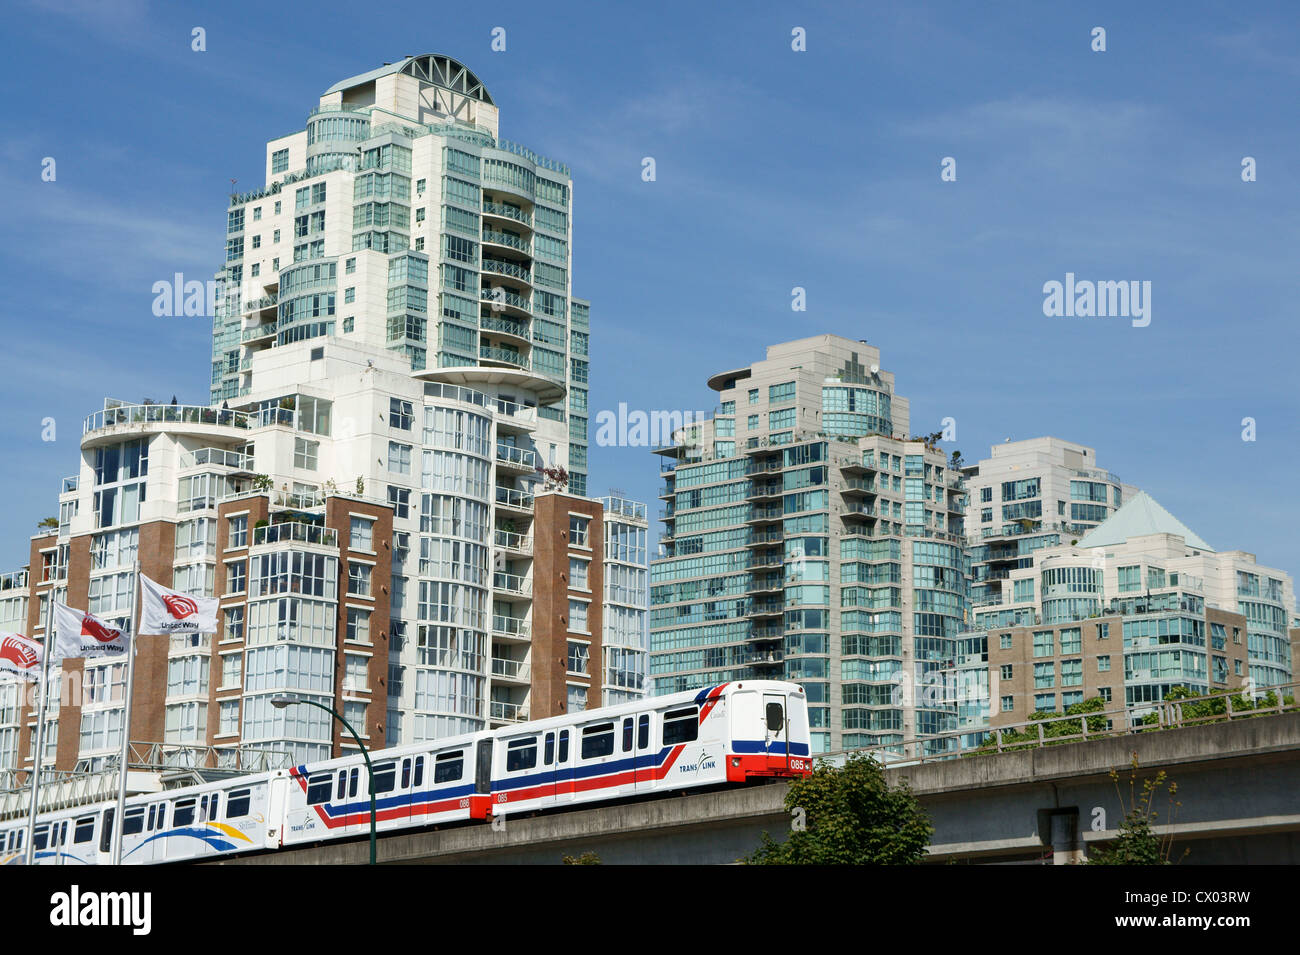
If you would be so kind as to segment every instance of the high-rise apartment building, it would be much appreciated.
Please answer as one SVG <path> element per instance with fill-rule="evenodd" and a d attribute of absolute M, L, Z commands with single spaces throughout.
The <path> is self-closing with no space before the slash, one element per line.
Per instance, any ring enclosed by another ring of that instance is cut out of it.
<path fill-rule="evenodd" d="M 825 335 L 768 347 L 766 360 L 709 378 L 720 402 L 712 419 L 683 430 L 679 443 L 662 449 L 663 556 L 651 563 L 651 671 L 658 694 L 746 678 L 775 677 L 800 682 L 808 693 L 814 752 L 892 743 L 956 726 L 953 711 L 898 688 L 920 686 L 953 655 L 952 641 L 968 617 L 969 569 L 963 546 L 965 498 L 961 473 L 949 467 L 945 454 L 921 439 L 909 438 L 908 402 L 895 392 L 893 375 L 880 369 L 877 348 L 837 336 Z"/>
<path fill-rule="evenodd" d="M 352 741 L 318 708 L 274 709 L 270 698 L 284 692 L 334 705 L 374 746 L 443 736 L 641 696 L 647 680 L 645 506 L 617 497 L 587 498 L 588 304 L 571 296 L 571 180 L 565 166 L 498 137 L 498 107 L 472 72 L 444 56 L 411 57 L 332 86 L 299 130 L 267 144 L 265 188 L 232 197 L 214 338 L 210 407 L 109 401 L 85 422 L 78 472 L 63 481 L 58 524 L 32 540 L 29 568 L 0 578 L 0 625 L 42 640 L 51 598 L 125 624 L 140 571 L 180 591 L 220 597 L 220 631 L 213 636 L 139 638 L 131 740 L 214 746 L 236 760 L 241 747 L 286 750 L 299 762 L 346 750 Z M 54 682 L 73 674 L 84 688 L 52 705 L 45 750 L 60 769 L 100 766 L 121 748 L 124 665 L 69 659 Z M 0 768 L 29 765 L 35 716 L 14 684 L 0 684 Z"/>

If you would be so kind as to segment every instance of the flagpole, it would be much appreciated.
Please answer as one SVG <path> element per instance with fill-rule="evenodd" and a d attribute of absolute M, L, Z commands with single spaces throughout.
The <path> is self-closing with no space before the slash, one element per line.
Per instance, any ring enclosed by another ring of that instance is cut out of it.
<path fill-rule="evenodd" d="M 121 865 L 123 845 L 123 820 L 129 757 L 131 714 L 133 687 L 134 659 L 137 651 L 137 626 L 136 621 L 137 593 L 142 584 L 140 573 L 140 565 L 138 557 L 134 565 L 135 585 L 132 589 L 128 625 L 130 633 L 127 650 L 127 666 L 125 679 L 123 735 L 119 769 L 117 804 L 114 818 L 113 865 Z"/>
<path fill-rule="evenodd" d="M 49 664 L 53 646 L 52 635 L 52 625 L 55 588 L 52 581 L 48 595 L 46 621 L 43 644 L 41 677 L 39 684 L 39 704 L 33 756 L 32 786 L 26 842 L 26 865 L 33 865 L 35 858 L 34 836 L 39 795 L 40 777 L 44 740 L 44 728 L 48 690 L 48 680 Z"/>

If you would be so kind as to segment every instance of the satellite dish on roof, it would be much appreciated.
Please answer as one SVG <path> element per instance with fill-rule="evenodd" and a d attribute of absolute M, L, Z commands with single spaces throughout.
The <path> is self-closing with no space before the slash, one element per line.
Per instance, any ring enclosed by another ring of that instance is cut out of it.
<path fill-rule="evenodd" d="M 878 374 L 879 370 L 879 366 L 875 364 L 870 366 L 870 370 L 873 375 Z"/>

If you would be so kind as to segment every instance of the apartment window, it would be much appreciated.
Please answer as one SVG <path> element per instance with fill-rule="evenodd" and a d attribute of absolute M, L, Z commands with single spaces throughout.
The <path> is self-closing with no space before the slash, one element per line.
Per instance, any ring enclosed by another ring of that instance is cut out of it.
<path fill-rule="evenodd" d="M 588 573 L 589 561 L 584 560 L 579 558 L 571 557 L 569 568 L 569 586 L 573 589 L 588 589 Z"/>
<path fill-rule="evenodd" d="M 358 691 L 368 689 L 368 668 L 369 658 L 361 655 L 345 654 L 345 662 L 344 689 Z"/>
<path fill-rule="evenodd" d="M 343 333 L 350 333 L 354 331 L 355 323 L 354 317 L 348 317 L 343 320 Z"/>
<path fill-rule="evenodd" d="M 279 215 L 282 210 L 282 201 L 276 201 L 274 205 L 274 214 Z"/>
<path fill-rule="evenodd" d="M 253 211 L 253 220 L 257 221 L 261 220 L 262 216 L 262 207 L 255 207 Z"/>
<path fill-rule="evenodd" d="M 219 708 L 218 735 L 232 735 L 238 733 L 239 723 L 239 700 L 221 701 Z"/>
<path fill-rule="evenodd" d="M 239 594 L 246 592 L 247 576 L 247 568 L 246 561 L 241 560 L 232 562 L 227 564 L 227 579 L 226 594 Z"/>
<path fill-rule="evenodd" d="M 279 229 L 275 229 L 273 232 L 273 244 L 279 243 L 281 239 L 281 233 Z M 278 270 L 278 258 L 273 261 L 273 269 Z"/>
<path fill-rule="evenodd" d="M 1243 673 L 1242 661 L 1239 659 L 1234 659 L 1234 675 L 1240 677 Z"/>
<path fill-rule="evenodd" d="M 369 565 L 349 561 L 348 593 L 361 596 L 371 596 L 371 581 L 373 568 Z"/>
<path fill-rule="evenodd" d="M 261 235 L 256 235 L 251 238 L 252 240 L 251 246 L 254 250 L 260 248 L 261 242 Z"/>
<path fill-rule="evenodd" d="M 1012 635 L 1008 633 L 1000 634 L 999 640 L 1000 642 L 1000 649 L 1005 650 L 1011 650 L 1013 645 L 1013 640 Z"/>
<path fill-rule="evenodd" d="M 981 509 L 981 523 L 990 523 L 993 519 L 993 510 L 990 508 Z"/>
<path fill-rule="evenodd" d="M 1098 624 L 1097 629 L 1097 639 L 1108 639 L 1109 633 L 1109 625 L 1107 622 L 1102 624 Z"/>
<path fill-rule="evenodd" d="M 1082 659 L 1061 660 L 1061 684 L 1063 687 L 1068 686 L 1081 686 L 1083 682 L 1082 669 Z"/>
<path fill-rule="evenodd" d="M 295 437 L 294 467 L 307 470 L 316 470 L 318 462 L 318 456 L 319 442 Z"/>
<path fill-rule="evenodd" d="M 273 151 L 271 169 L 273 175 L 287 171 L 289 162 L 289 152 L 288 148 Z M 279 212 L 280 203 L 276 202 L 276 212 Z"/>
<path fill-rule="evenodd" d="M 412 402 L 390 397 L 389 425 L 390 427 L 408 431 L 412 430 L 413 424 L 413 407 Z"/>
<path fill-rule="evenodd" d="M 245 607 L 241 606 L 225 609 L 224 640 L 242 640 L 244 636 Z"/>
<path fill-rule="evenodd" d="M 1119 567 L 1117 571 L 1118 577 L 1118 592 L 1133 592 L 1141 589 L 1141 570 L 1140 566 Z"/>
<path fill-rule="evenodd" d="M 1052 656 L 1054 652 L 1054 633 L 1051 631 L 1040 631 L 1033 634 L 1033 657 Z"/>
<path fill-rule="evenodd" d="M 345 304 L 355 302 L 355 287 L 345 288 L 345 295 L 344 300 Z"/>
<path fill-rule="evenodd" d="M 370 642 L 370 623 L 371 611 L 365 609 L 349 607 L 347 611 L 346 640 L 365 644 Z"/>
<path fill-rule="evenodd" d="M 362 738 L 367 738 L 366 719 L 367 703 L 353 701 L 344 703 L 344 718 Z"/>
<path fill-rule="evenodd" d="M 388 469 L 395 474 L 411 475 L 411 446 L 389 441 L 388 450 Z"/>
<path fill-rule="evenodd" d="M 981 490 L 981 494 L 980 499 L 981 503 L 990 503 L 992 500 L 992 487 L 983 487 Z"/>
<path fill-rule="evenodd" d="M 588 691 L 586 687 L 572 686 L 568 686 L 567 691 L 567 712 L 578 712 L 586 710 L 588 701 Z"/>
<path fill-rule="evenodd" d="M 222 673 L 221 688 L 232 688 L 241 686 L 242 674 L 242 652 L 224 654 L 221 658 L 222 664 Z"/>
<path fill-rule="evenodd" d="M 1110 655 L 1099 655 L 1097 658 L 1097 668 L 1098 672 L 1106 672 L 1110 671 L 1111 665 L 1111 660 Z"/>
<path fill-rule="evenodd" d="M 1055 686 L 1055 665 L 1051 662 L 1034 664 L 1034 684 L 1035 688 L 1046 688 Z"/>
<path fill-rule="evenodd" d="M 769 386 L 769 395 L 768 400 L 770 404 L 786 401 L 793 401 L 795 397 L 795 382 L 792 381 Z"/>
<path fill-rule="evenodd" d="M 1052 693 L 1046 694 L 1036 694 L 1034 698 L 1035 711 L 1038 712 L 1052 713 L 1056 711 L 1056 695 Z"/>
<path fill-rule="evenodd" d="M 750 430 L 755 430 L 759 429 L 759 424 L 760 416 L 757 414 L 752 414 L 747 416 L 747 428 Z"/>
<path fill-rule="evenodd" d="M 1068 628 L 1060 631 L 1060 652 L 1063 654 L 1077 654 L 1081 652 L 1081 628 Z"/>
<path fill-rule="evenodd" d="M 748 389 L 748 403 L 751 404 L 758 403 L 759 399 L 759 389 Z"/>
<path fill-rule="evenodd" d="M 345 274 L 353 274 L 356 270 L 356 257 L 352 257 L 345 260 Z"/>
<path fill-rule="evenodd" d="M 1097 690 L 1099 695 L 1107 703 L 1112 702 L 1112 689 L 1109 687 L 1102 687 Z"/>
<path fill-rule="evenodd" d="M 588 602 L 577 600 L 569 600 L 569 630 L 574 632 L 585 633 L 589 632 L 588 619 Z"/>
<path fill-rule="evenodd" d="M 416 191 L 417 197 L 424 195 L 427 187 L 427 179 L 418 179 L 416 185 Z"/>
<path fill-rule="evenodd" d="M 389 485 L 387 489 L 388 502 L 392 506 L 395 518 L 408 518 L 410 514 L 410 489 Z"/>
<path fill-rule="evenodd" d="M 258 277 L 260 274 L 260 263 L 254 263 L 251 267 L 251 277 Z"/>
<path fill-rule="evenodd" d="M 1013 664 L 1003 664 L 1000 668 L 1000 679 L 1004 680 L 1008 680 L 1012 679 L 1013 671 Z"/>
<path fill-rule="evenodd" d="M 350 541 L 349 546 L 352 551 L 373 551 L 373 520 L 365 517 L 351 516 L 351 522 Z"/>
<path fill-rule="evenodd" d="M 588 518 L 575 515 L 570 515 L 570 544 L 576 546 L 589 546 L 588 536 L 589 524 L 590 522 Z"/>
<path fill-rule="evenodd" d="M 1011 695 L 1001 696 L 1000 703 L 1001 712 L 1011 712 L 1014 708 L 1014 696 Z"/>
<path fill-rule="evenodd" d="M 573 641 L 567 643 L 568 653 L 567 670 L 572 673 L 587 674 L 589 663 L 589 645 Z"/>

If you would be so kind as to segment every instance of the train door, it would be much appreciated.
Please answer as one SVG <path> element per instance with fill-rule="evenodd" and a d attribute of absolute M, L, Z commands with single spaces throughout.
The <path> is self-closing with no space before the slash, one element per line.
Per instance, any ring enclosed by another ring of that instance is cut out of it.
<path fill-rule="evenodd" d="M 555 800 L 558 805 L 573 801 L 575 792 L 575 754 L 571 745 L 571 729 L 565 728 L 557 731 L 556 738 L 555 779 Z"/>
<path fill-rule="evenodd" d="M 619 767 L 620 790 L 629 794 L 635 791 L 636 738 L 635 731 L 635 715 L 623 716 L 619 722 L 618 745 L 618 757 L 615 764 Z"/>
<path fill-rule="evenodd" d="M 546 797 L 553 801 L 558 793 L 558 778 L 556 761 L 557 751 L 557 733 L 554 729 L 543 734 L 542 761 L 545 782 L 544 785 Z"/>
<path fill-rule="evenodd" d="M 651 742 L 651 719 L 649 714 L 641 714 L 635 717 L 635 746 L 633 764 L 633 786 L 636 791 L 644 791 L 652 788 L 656 778 L 655 766 L 653 764 L 653 755 L 650 750 Z"/>
<path fill-rule="evenodd" d="M 479 739 L 476 745 L 475 756 L 475 794 L 489 804 L 484 812 L 489 813 L 493 812 L 490 802 L 492 797 L 492 777 L 493 743 L 491 738 Z"/>
<path fill-rule="evenodd" d="M 578 735 L 578 743 L 575 764 L 575 801 L 592 801 L 617 795 L 620 791 L 616 774 L 618 756 L 617 747 L 619 742 L 616 721 L 605 720 L 583 726 Z"/>
<path fill-rule="evenodd" d="M 764 692 L 763 697 L 764 743 L 767 769 L 789 770 L 789 721 L 787 713 L 787 700 L 783 693 Z"/>
<path fill-rule="evenodd" d="M 268 848 L 279 848 L 283 843 L 285 817 L 288 809 L 290 790 L 290 780 L 282 771 L 271 777 L 269 784 L 269 795 L 264 827 L 261 834 L 264 846 Z"/>

